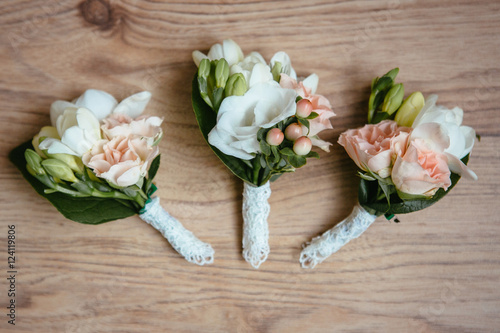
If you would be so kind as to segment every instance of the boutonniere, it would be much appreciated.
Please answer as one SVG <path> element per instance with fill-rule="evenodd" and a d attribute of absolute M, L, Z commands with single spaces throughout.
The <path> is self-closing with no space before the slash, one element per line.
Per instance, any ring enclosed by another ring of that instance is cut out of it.
<path fill-rule="evenodd" d="M 193 107 L 201 132 L 214 152 L 233 174 L 244 182 L 243 199 L 243 256 L 253 267 L 258 268 L 266 259 L 270 251 L 268 241 L 269 234 L 267 221 L 270 210 L 268 200 L 271 194 L 270 183 L 285 173 L 292 172 L 305 165 L 308 158 L 319 158 L 319 154 L 311 150 L 314 145 L 328 152 L 331 144 L 320 139 L 318 135 L 321 131 L 332 128 L 329 118 L 334 116 L 329 102 L 324 96 L 317 94 L 318 76 L 313 74 L 302 80 L 298 79 L 289 57 L 285 52 L 277 52 L 268 63 L 259 52 L 252 52 L 245 56 L 239 46 L 233 40 L 226 40 L 221 44 L 214 44 L 206 55 L 198 51 L 193 52 L 193 58 L 198 70 L 193 81 L 192 94 Z"/>
<path fill-rule="evenodd" d="M 103 91 L 90 89 L 73 101 L 55 101 L 51 106 L 50 113 L 52 125 L 43 127 L 33 140 L 18 147 L 11 152 L 10 158 L 37 192 L 48 200 L 68 219 L 85 224 L 99 224 L 136 215 L 161 232 L 174 248 L 189 261 L 200 265 L 212 263 L 214 251 L 211 246 L 199 240 L 178 221 L 167 213 L 160 205 L 158 197 L 153 197 L 156 187 L 153 181 L 160 165 L 159 143 L 163 134 L 161 127 L 163 119 L 156 116 L 146 116 L 142 114 L 151 97 L 150 93 L 145 91 L 131 96 L 118 103 L 114 97 Z"/>
<path fill-rule="evenodd" d="M 349 156 L 357 164 L 360 181 L 358 193 L 358 203 L 348 217 L 329 230 L 306 245 L 301 254 L 300 262 L 303 268 L 313 268 L 354 238 L 358 237 L 374 222 L 377 217 L 383 215 L 390 220 L 396 215 L 414 212 L 430 206 L 448 194 L 462 176 L 471 179 L 477 179 L 475 173 L 466 165 L 476 137 L 474 129 L 462 125 L 463 110 L 457 107 L 450 110 L 443 106 L 436 105 L 437 95 L 431 95 L 426 98 L 419 92 L 414 92 L 404 99 L 404 85 L 394 81 L 399 70 L 395 68 L 380 78 L 375 78 L 372 82 L 368 108 L 368 124 L 358 129 L 350 129 L 340 135 L 338 143 L 344 147 Z"/>

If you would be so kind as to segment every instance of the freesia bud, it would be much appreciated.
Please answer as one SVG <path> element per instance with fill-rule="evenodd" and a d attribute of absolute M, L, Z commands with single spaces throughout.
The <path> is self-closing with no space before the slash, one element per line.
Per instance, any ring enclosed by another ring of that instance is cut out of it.
<path fill-rule="evenodd" d="M 408 96 L 407 98 L 403 103 L 399 109 L 396 114 L 395 120 L 400 126 L 411 127 L 415 119 L 422 109 L 425 103 L 425 98 L 421 92 L 415 92 Z"/>
<path fill-rule="evenodd" d="M 219 88 L 224 88 L 228 79 L 229 75 L 229 66 L 226 60 L 222 58 L 217 63 L 215 70 L 216 87 Z"/>
<path fill-rule="evenodd" d="M 210 60 L 205 58 L 206 59 L 201 60 L 198 70 L 198 77 L 201 78 L 207 79 L 207 78 L 210 74 L 211 64 Z"/>
<path fill-rule="evenodd" d="M 311 102 L 307 99 L 301 99 L 301 100 L 297 102 L 296 115 L 299 117 L 303 118 L 307 118 L 311 113 L 313 109 L 313 106 Z"/>
<path fill-rule="evenodd" d="M 306 136 L 302 136 L 296 140 L 293 146 L 293 151 L 298 155 L 306 155 L 310 152 L 312 147 L 312 143 L 310 139 Z"/>
<path fill-rule="evenodd" d="M 228 80 L 226 84 L 225 91 L 225 95 L 226 97 L 231 96 L 243 96 L 247 90 L 247 83 L 242 73 L 236 73 L 232 75 L 231 75 Z"/>
<path fill-rule="evenodd" d="M 267 134 L 266 139 L 267 143 L 272 146 L 276 146 L 280 145 L 283 141 L 284 139 L 284 135 L 282 131 L 278 128 L 274 128 L 270 130 L 269 130 Z"/>
<path fill-rule="evenodd" d="M 49 154 L 49 158 L 55 158 L 53 159 L 59 160 L 63 162 L 68 166 L 75 172 L 80 173 L 82 173 L 84 168 L 83 164 L 81 160 L 75 156 L 67 154 L 63 154 L 61 153 L 59 154 Z"/>
<path fill-rule="evenodd" d="M 303 131 L 301 126 L 297 123 L 291 123 L 285 130 L 285 136 L 288 140 L 293 141 L 297 140 L 299 137 L 303 136 Z"/>
<path fill-rule="evenodd" d="M 59 160 L 55 159 L 46 159 L 41 162 L 41 164 L 46 171 L 52 176 L 59 179 L 71 182 L 78 182 L 78 180 L 69 166 L 63 162 Z"/>
<path fill-rule="evenodd" d="M 45 174 L 45 172 L 41 165 L 42 159 L 39 154 L 37 154 L 34 150 L 28 149 L 25 152 L 25 158 L 28 166 L 29 166 L 31 170 L 28 169 L 28 171 L 32 171 L 37 175 Z"/>
<path fill-rule="evenodd" d="M 277 61 L 273 66 L 271 70 L 271 71 L 273 78 L 274 81 L 279 82 L 282 68 L 282 63 Z"/>
<path fill-rule="evenodd" d="M 35 151 L 43 158 L 47 157 L 44 153 L 39 147 L 40 144 L 44 139 L 49 138 L 60 139 L 59 135 L 56 128 L 52 126 L 46 126 L 42 127 L 39 133 L 33 138 L 32 143 L 33 146 Z"/>
<path fill-rule="evenodd" d="M 404 89 L 403 84 L 400 83 L 393 86 L 389 91 L 385 97 L 382 107 L 382 112 L 386 112 L 390 115 L 393 113 L 400 107 L 404 97 Z"/>

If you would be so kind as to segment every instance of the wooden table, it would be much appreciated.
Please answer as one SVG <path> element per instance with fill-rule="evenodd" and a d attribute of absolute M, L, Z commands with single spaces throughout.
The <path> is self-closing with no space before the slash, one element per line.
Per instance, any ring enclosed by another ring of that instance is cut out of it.
<path fill-rule="evenodd" d="M 1 332 L 38 332 L 491 332 L 500 330 L 500 209 L 499 200 L 500 170 L 499 130 L 500 116 L 500 4 L 496 1 L 249 1 L 238 3 L 227 1 L 197 1 L 87 0 L 3 0 L 0 12 L 0 60 L 1 192 L 0 196 L 2 262 L 0 266 Z M 205 143 L 197 127 L 190 100 L 191 81 L 195 68 L 190 57 L 193 50 L 207 51 L 212 44 L 231 37 L 247 52 L 258 50 L 268 60 L 277 50 L 287 51 L 299 76 L 315 72 L 320 76 L 319 92 L 329 98 L 337 115 L 332 121 L 335 129 L 322 136 L 334 143 L 342 131 L 364 124 L 370 79 L 398 65 L 407 92 L 438 93 L 440 105 L 465 109 L 464 123 L 474 127 L 482 139 L 475 146 L 469 165 L 480 176 L 478 181 L 461 180 L 455 190 L 436 205 L 421 212 L 401 216 L 399 225 L 381 218 L 361 237 L 311 271 L 300 268 L 298 261 L 302 244 L 344 218 L 356 202 L 358 181 L 353 163 L 337 143 L 329 153 L 319 152 L 322 158 L 272 184 L 270 224 L 271 255 L 258 271 L 242 260 L 241 182 L 230 174 Z M 108 91 L 119 99 L 145 89 L 154 94 L 146 113 L 165 117 L 162 166 L 156 180 L 164 206 L 203 240 L 211 243 L 216 251 L 215 264 L 201 267 L 188 263 L 177 254 L 158 232 L 135 217 L 97 226 L 82 225 L 65 219 L 44 199 L 38 196 L 7 159 L 8 151 L 35 135 L 42 125 L 49 125 L 49 105 L 56 99 L 71 100 L 90 87 Z M 16 326 L 8 325 L 7 225 L 16 225 Z"/>

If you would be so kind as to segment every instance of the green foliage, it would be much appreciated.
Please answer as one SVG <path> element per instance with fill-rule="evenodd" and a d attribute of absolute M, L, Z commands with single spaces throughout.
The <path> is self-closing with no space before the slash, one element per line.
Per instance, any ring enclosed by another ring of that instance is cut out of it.
<path fill-rule="evenodd" d="M 390 178 L 383 179 L 372 173 L 368 172 L 368 174 L 360 174 L 361 178 L 358 193 L 358 199 L 360 204 L 370 213 L 378 216 L 383 215 L 389 216 L 391 215 L 411 213 L 429 207 L 438 201 L 451 191 L 460 179 L 460 175 L 452 173 L 450 178 L 452 184 L 447 190 L 439 189 L 433 197 L 414 196 L 398 192 L 390 180 Z M 461 160 L 464 164 L 468 164 L 469 154 Z"/>
<path fill-rule="evenodd" d="M 119 200 L 113 198 L 77 197 L 58 191 L 51 190 L 47 185 L 51 184 L 49 179 L 42 178 L 42 181 L 38 179 L 29 172 L 27 168 L 27 163 L 24 155 L 27 149 L 32 149 L 31 140 L 17 147 L 9 154 L 9 158 L 12 162 L 21 172 L 24 177 L 36 191 L 40 195 L 50 201 L 66 218 L 80 223 L 89 224 L 99 224 L 128 217 L 137 214 L 138 208 L 131 201 Z M 79 190 L 89 193 L 98 182 L 92 181 L 88 183 L 78 183 L 84 185 L 77 185 L 73 192 L 78 193 Z M 100 188 L 106 187 L 107 192 L 112 190 L 103 184 L 99 184 Z M 42 183 L 43 179 L 46 182 Z"/>

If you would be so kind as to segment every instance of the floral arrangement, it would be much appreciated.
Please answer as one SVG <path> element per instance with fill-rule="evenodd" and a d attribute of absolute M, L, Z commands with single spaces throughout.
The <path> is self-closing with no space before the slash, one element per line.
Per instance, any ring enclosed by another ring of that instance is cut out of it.
<path fill-rule="evenodd" d="M 90 89 L 73 101 L 56 101 L 51 105 L 50 114 L 52 125 L 43 127 L 33 140 L 18 147 L 11 152 L 10 158 L 38 193 L 46 198 L 68 219 L 85 224 L 98 224 L 139 214 L 140 218 L 161 232 L 174 248 L 190 262 L 201 265 L 213 262 L 213 250 L 211 246 L 199 240 L 178 221 L 167 213 L 160 205 L 158 197 L 151 197 L 156 190 L 153 180 L 159 167 L 160 159 L 158 144 L 163 134 L 161 127 L 163 119 L 155 116 L 146 116 L 142 114 L 151 97 L 150 93 L 145 91 L 131 96 L 118 103 L 114 97 L 103 91 Z"/>
<path fill-rule="evenodd" d="M 348 217 L 329 230 L 306 245 L 301 254 L 300 262 L 303 268 L 313 268 L 352 239 L 358 237 L 373 223 L 377 216 L 384 215 L 390 220 L 397 214 L 405 214 L 423 209 L 435 203 L 449 192 L 462 176 L 471 179 L 477 179 L 475 173 L 466 165 L 475 140 L 475 132 L 471 127 L 462 126 L 463 110 L 457 107 L 450 110 L 442 106 L 436 105 L 437 95 L 430 95 L 425 99 L 422 93 L 414 92 L 404 100 L 404 85 L 394 83 L 399 70 L 395 68 L 383 76 L 372 81 L 371 90 L 368 106 L 368 124 L 358 129 L 351 129 L 341 134 L 338 143 L 344 147 L 349 156 L 356 164 L 359 169 L 360 182 L 358 194 L 359 202 Z"/>
<path fill-rule="evenodd" d="M 319 76 L 313 74 L 302 80 L 298 80 L 288 55 L 284 52 L 277 52 L 268 64 L 259 52 L 252 52 L 245 57 L 239 46 L 232 40 L 224 40 L 222 44 L 214 44 L 206 55 L 199 51 L 193 51 L 193 58 L 198 70 L 193 81 L 192 99 L 194 111 L 201 131 L 211 148 L 232 173 L 244 181 L 243 204 L 243 256 L 253 267 L 258 268 L 267 258 L 270 251 L 268 243 L 269 234 L 267 220 L 271 208 L 267 201 L 270 196 L 270 182 L 275 180 L 284 173 L 291 172 L 305 165 L 308 158 L 319 158 L 319 154 L 311 150 L 314 145 L 328 152 L 331 144 L 320 139 L 317 134 L 324 130 L 332 128 L 329 118 L 335 115 L 328 100 L 324 96 L 316 94 Z"/>

